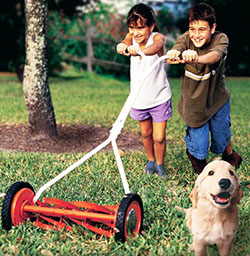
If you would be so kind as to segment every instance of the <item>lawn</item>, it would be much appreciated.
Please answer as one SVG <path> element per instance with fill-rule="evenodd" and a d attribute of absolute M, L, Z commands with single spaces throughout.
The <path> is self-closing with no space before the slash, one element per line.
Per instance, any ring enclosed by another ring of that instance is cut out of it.
<path fill-rule="evenodd" d="M 175 206 L 190 207 L 189 195 L 193 187 L 197 175 L 193 173 L 189 160 L 185 154 L 184 133 L 184 124 L 177 112 L 177 106 L 180 94 L 180 79 L 169 79 L 173 94 L 173 117 L 169 120 L 167 130 L 167 150 L 165 160 L 165 165 L 168 170 L 168 180 L 161 179 L 156 176 L 145 176 L 144 171 L 146 160 L 145 152 L 127 151 L 122 159 L 131 191 L 140 195 L 144 206 L 144 229 L 142 235 L 124 244 L 118 243 L 113 238 L 100 237 L 88 230 L 75 225 L 73 232 L 59 231 L 44 231 L 36 227 L 30 222 L 12 228 L 8 233 L 0 226 L 0 256 L 7 255 L 135 255 L 191 255 L 188 245 L 192 242 L 192 238 L 185 224 L 185 216 L 176 210 Z M 129 81 L 121 81 L 111 77 L 106 77 L 74 71 L 67 71 L 59 77 L 50 79 L 50 86 L 57 123 L 92 124 L 110 128 L 118 115 L 129 92 Z M 123 187 L 113 153 L 99 152 L 45 192 L 43 196 L 54 197 L 69 201 L 77 200 L 94 202 L 100 204 L 118 204 L 124 195 Z M 231 100 L 232 138 L 234 149 L 243 156 L 244 161 L 237 173 L 241 181 L 244 196 L 239 206 L 240 223 L 235 244 L 232 251 L 232 255 L 250 255 L 250 196 L 249 154 L 250 142 L 250 78 L 227 78 L 227 86 L 231 93 Z M 4 193 L 10 185 L 20 180 L 29 182 L 36 191 L 44 184 L 83 156 L 86 152 L 79 154 L 58 154 L 38 153 L 6 152 L 0 151 L 0 193 Z M 24 102 L 21 84 L 13 77 L 0 77 L 0 125 L 27 124 L 27 114 Z M 139 132 L 138 124 L 128 116 L 124 129 L 135 132 Z M 218 255 L 217 247 L 211 245 L 208 250 L 210 255 Z M 209 153 L 208 161 L 212 160 L 216 155 Z M 4 198 L 0 198 L 1 205 Z"/>

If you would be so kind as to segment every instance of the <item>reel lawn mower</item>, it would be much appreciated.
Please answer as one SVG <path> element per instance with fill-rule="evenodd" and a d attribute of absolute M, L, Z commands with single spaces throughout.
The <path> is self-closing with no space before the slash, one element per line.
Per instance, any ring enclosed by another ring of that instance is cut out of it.
<path fill-rule="evenodd" d="M 56 230 L 61 229 L 65 229 L 69 231 L 73 229 L 73 224 L 78 224 L 98 234 L 103 235 L 109 238 L 114 235 L 116 240 L 124 242 L 130 237 L 134 237 L 142 232 L 143 222 L 143 204 L 139 195 L 130 192 L 124 169 L 116 142 L 117 136 L 120 134 L 133 103 L 145 81 L 153 70 L 159 63 L 168 57 L 162 56 L 154 63 L 149 71 L 139 83 L 135 90 L 131 91 L 121 111 L 110 132 L 109 138 L 83 157 L 40 188 L 36 194 L 30 183 L 21 181 L 17 182 L 10 186 L 5 195 L 2 206 L 2 224 L 4 229 L 10 230 L 12 225 L 16 226 L 29 220 L 33 221 L 34 225 L 45 230 L 50 229 Z M 42 193 L 47 189 L 99 151 L 108 145 L 111 142 L 124 188 L 125 195 L 118 205 L 99 205 L 91 202 L 81 201 L 74 201 L 68 202 L 55 198 L 43 198 L 43 200 L 39 200 Z M 144 53 L 140 52 L 141 57 L 143 62 Z"/>

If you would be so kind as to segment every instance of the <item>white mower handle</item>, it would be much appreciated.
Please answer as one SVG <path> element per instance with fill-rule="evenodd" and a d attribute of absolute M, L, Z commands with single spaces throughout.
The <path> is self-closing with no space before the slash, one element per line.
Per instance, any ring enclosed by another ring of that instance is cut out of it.
<path fill-rule="evenodd" d="M 38 191 L 33 199 L 33 201 L 35 204 L 43 192 L 65 176 L 92 156 L 105 147 L 111 142 L 114 152 L 118 166 L 119 171 L 121 176 L 124 189 L 126 194 L 130 193 L 129 187 L 127 181 L 122 163 L 116 143 L 116 138 L 120 133 L 123 127 L 130 110 L 145 81 L 157 65 L 162 61 L 167 59 L 167 56 L 162 56 L 156 61 L 154 63 L 148 73 L 141 80 L 135 91 L 131 92 L 130 93 L 117 119 L 113 125 L 112 129 L 110 131 L 110 135 L 108 139 L 103 142 L 98 146 L 62 172 L 51 180 L 42 186 Z M 137 52 L 144 60 L 145 54 L 141 51 Z M 140 72 L 142 75 L 142 68 Z"/>

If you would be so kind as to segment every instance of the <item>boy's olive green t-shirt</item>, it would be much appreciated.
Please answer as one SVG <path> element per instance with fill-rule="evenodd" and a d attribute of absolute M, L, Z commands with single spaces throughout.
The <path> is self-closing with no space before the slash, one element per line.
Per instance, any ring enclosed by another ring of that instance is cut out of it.
<path fill-rule="evenodd" d="M 185 71 L 182 78 L 182 92 L 178 108 L 179 113 L 187 125 L 191 127 L 199 127 L 206 123 L 227 101 L 230 97 L 230 93 L 225 86 L 225 62 L 227 54 L 228 42 L 228 37 L 223 33 L 216 31 L 212 36 L 209 43 L 200 48 L 196 48 L 190 39 L 188 32 L 185 33 L 178 39 L 173 48 L 182 52 L 185 50 L 189 49 L 197 51 L 198 55 L 203 55 L 216 50 L 221 56 L 220 61 L 212 65 L 204 64 L 185 64 Z"/>

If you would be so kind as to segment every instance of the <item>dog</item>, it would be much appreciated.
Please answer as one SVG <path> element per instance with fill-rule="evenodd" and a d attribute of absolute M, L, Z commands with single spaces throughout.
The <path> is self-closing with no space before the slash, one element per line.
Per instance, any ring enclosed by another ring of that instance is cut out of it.
<path fill-rule="evenodd" d="M 243 196 L 239 180 L 232 165 L 225 161 L 221 160 L 214 160 L 205 166 L 201 174 L 196 178 L 195 185 L 190 195 L 192 206 L 190 209 L 176 208 L 186 213 L 186 224 L 193 236 L 193 242 L 190 248 L 195 251 L 195 256 L 201 256 L 206 255 L 207 244 L 217 244 L 221 256 L 226 256 L 230 255 L 230 252 L 235 239 L 238 226 L 238 205 Z"/>

